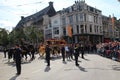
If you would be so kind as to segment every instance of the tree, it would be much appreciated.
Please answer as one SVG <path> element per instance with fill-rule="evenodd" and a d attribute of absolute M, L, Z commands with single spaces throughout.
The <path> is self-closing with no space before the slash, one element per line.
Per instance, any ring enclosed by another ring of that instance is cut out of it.
<path fill-rule="evenodd" d="M 41 42 L 43 38 L 42 32 L 37 28 L 33 26 L 28 26 L 30 27 L 23 27 L 16 29 L 13 30 L 9 35 L 9 40 L 10 44 L 15 44 L 17 41 L 17 43 L 21 43 L 21 39 L 24 39 L 26 42 L 35 43 Z"/>
<path fill-rule="evenodd" d="M 4 29 L 0 28 L 0 45 L 5 46 L 3 47 L 7 47 L 8 43 L 9 45 L 8 36 L 8 31 Z"/>
<path fill-rule="evenodd" d="M 9 41 L 10 45 L 14 45 L 16 43 L 20 43 L 20 41 L 23 37 L 24 40 L 26 37 L 22 28 L 20 28 L 16 29 L 12 30 L 12 31 L 9 35 Z"/>
<path fill-rule="evenodd" d="M 26 36 L 29 41 L 34 43 L 42 41 L 43 34 L 42 36 L 42 31 L 41 31 L 37 28 L 34 26 L 29 26 L 31 27 L 26 27 L 23 29 Z"/>

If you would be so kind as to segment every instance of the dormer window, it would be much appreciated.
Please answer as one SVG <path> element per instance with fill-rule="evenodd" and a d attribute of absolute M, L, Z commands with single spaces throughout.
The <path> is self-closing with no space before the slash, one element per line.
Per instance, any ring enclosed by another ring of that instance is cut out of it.
<path fill-rule="evenodd" d="M 55 19 L 54 24 L 57 24 L 59 22 L 56 20 Z"/>

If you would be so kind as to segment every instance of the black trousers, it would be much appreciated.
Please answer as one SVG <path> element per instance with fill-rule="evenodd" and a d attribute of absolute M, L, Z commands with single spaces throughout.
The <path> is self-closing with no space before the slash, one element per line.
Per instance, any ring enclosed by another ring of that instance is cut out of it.
<path fill-rule="evenodd" d="M 4 58 L 6 58 L 6 52 L 4 52 Z"/>
<path fill-rule="evenodd" d="M 84 51 L 81 51 L 81 57 L 84 58 Z"/>
<path fill-rule="evenodd" d="M 62 53 L 62 56 L 64 62 L 65 60 L 65 53 Z"/>
<path fill-rule="evenodd" d="M 75 65 L 78 65 L 78 55 L 75 54 Z"/>
<path fill-rule="evenodd" d="M 31 60 L 32 58 L 32 60 L 35 59 L 34 53 L 35 54 L 34 52 L 31 52 L 32 56 Z"/>
<path fill-rule="evenodd" d="M 16 61 L 16 66 L 17 74 L 21 74 L 21 61 Z"/>
<path fill-rule="evenodd" d="M 47 65 L 48 66 L 50 66 L 50 59 L 46 59 Z"/>

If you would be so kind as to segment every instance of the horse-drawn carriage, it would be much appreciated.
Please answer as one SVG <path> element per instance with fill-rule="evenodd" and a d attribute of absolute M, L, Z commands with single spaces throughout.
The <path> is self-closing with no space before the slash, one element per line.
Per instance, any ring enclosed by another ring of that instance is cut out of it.
<path fill-rule="evenodd" d="M 48 44 L 50 45 L 51 50 L 51 54 L 54 55 L 58 55 L 60 53 L 60 49 L 63 44 L 66 44 L 66 41 L 65 40 L 61 40 L 51 39 L 49 40 L 47 40 L 43 43 L 45 44 L 41 44 L 39 50 L 40 55 L 43 56 L 45 53 L 45 45 Z"/>

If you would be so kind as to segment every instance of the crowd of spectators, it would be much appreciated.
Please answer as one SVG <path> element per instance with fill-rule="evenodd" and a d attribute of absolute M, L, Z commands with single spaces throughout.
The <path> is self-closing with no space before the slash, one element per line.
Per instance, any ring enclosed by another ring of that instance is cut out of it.
<path fill-rule="evenodd" d="M 108 58 L 112 59 L 116 61 L 120 61 L 120 42 L 116 41 L 111 41 L 113 42 L 105 43 L 100 43 L 96 45 L 97 49 L 97 53 L 100 55 L 105 57 Z"/>

